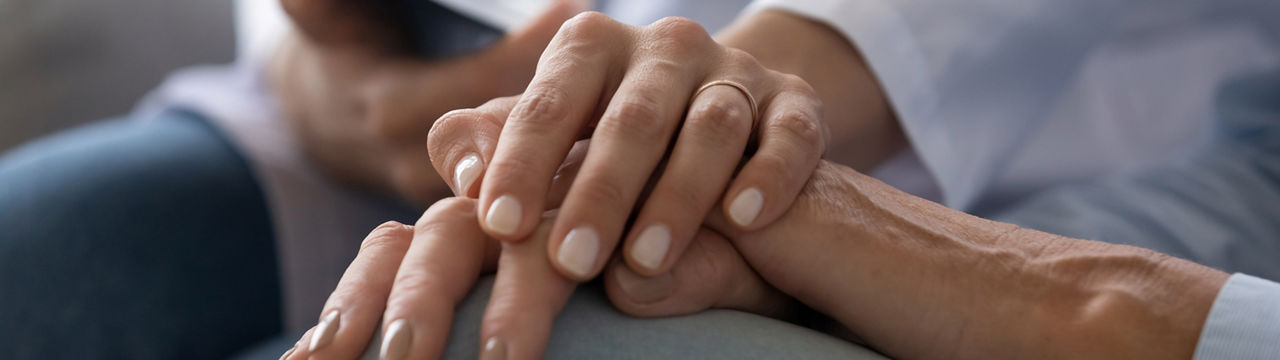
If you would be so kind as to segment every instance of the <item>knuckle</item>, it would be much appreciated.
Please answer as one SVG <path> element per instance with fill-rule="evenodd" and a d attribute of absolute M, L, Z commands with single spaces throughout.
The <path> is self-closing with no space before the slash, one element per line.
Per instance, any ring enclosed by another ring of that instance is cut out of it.
<path fill-rule="evenodd" d="M 690 18 L 673 16 L 660 19 L 649 26 L 651 32 L 662 37 L 674 39 L 681 41 L 701 41 L 705 39 L 709 39 L 709 36 L 704 28 L 698 23 Z"/>
<path fill-rule="evenodd" d="M 759 73 L 763 71 L 764 67 L 755 56 L 743 50 L 735 48 L 725 48 L 725 62 L 729 67 L 745 73 Z"/>
<path fill-rule="evenodd" d="M 575 187 L 572 191 L 576 191 L 584 199 L 586 204 L 613 204 L 616 206 L 623 204 L 626 199 L 625 192 L 623 188 L 619 182 L 608 179 L 597 178 L 592 181 L 585 182 L 580 185 L 575 183 Z"/>
<path fill-rule="evenodd" d="M 713 140 L 729 141 L 730 137 L 739 137 L 748 133 L 751 125 L 750 111 L 729 101 L 701 101 L 691 110 L 687 120 L 689 127 L 700 133 L 707 134 Z"/>
<path fill-rule="evenodd" d="M 362 241 L 359 252 L 362 252 L 389 247 L 394 248 L 406 247 L 411 240 L 412 230 L 410 227 L 395 221 L 389 221 L 378 226 Z"/>
<path fill-rule="evenodd" d="M 818 92 L 812 87 L 810 83 L 803 78 L 797 75 L 788 73 L 781 73 L 775 72 L 780 77 L 785 88 L 803 97 L 814 99 L 818 98 Z"/>
<path fill-rule="evenodd" d="M 614 136 L 636 138 L 646 142 L 661 140 L 665 127 L 660 118 L 661 111 L 658 102 L 643 96 L 632 96 L 620 100 L 617 104 L 613 104 L 598 126 L 598 130 L 607 132 Z"/>
<path fill-rule="evenodd" d="M 559 32 L 558 37 L 572 41 L 577 41 L 590 40 L 600 38 L 600 35 L 613 30 L 616 28 L 617 22 L 612 19 L 608 16 L 602 13 L 594 11 L 587 11 L 579 14 L 567 20 L 563 23 Z"/>
<path fill-rule="evenodd" d="M 512 123 L 509 125 L 519 126 L 523 129 L 538 131 L 547 131 L 552 128 L 555 122 L 562 121 L 569 113 L 566 96 L 563 90 L 551 88 L 540 88 L 524 95 L 513 110 Z"/>
<path fill-rule="evenodd" d="M 706 47 L 714 43 L 706 30 L 693 20 L 680 17 L 666 17 L 645 28 L 646 39 L 644 47 L 648 53 L 659 57 L 677 59 L 689 59 L 702 56 Z"/>
<path fill-rule="evenodd" d="M 825 132 L 824 127 L 820 120 L 810 112 L 794 109 L 789 109 L 776 116 L 774 120 L 769 125 L 771 132 L 780 133 L 793 139 L 798 144 L 812 144 L 812 148 L 806 150 L 812 151 L 816 150 L 820 155 L 821 149 L 825 148 Z"/>

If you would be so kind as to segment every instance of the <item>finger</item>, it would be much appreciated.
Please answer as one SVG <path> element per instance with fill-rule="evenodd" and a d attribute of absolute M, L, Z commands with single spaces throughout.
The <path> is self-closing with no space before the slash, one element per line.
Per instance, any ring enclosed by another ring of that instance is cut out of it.
<path fill-rule="evenodd" d="M 640 275 L 621 262 L 616 261 L 610 264 L 605 277 L 605 289 L 610 299 L 621 311 L 636 316 L 646 317 L 675 316 L 693 313 L 710 308 L 723 308 L 740 310 L 778 318 L 783 317 L 795 308 L 796 302 L 765 282 L 745 261 L 727 239 L 712 230 L 699 229 L 695 238 L 669 271 L 655 276 Z"/>
<path fill-rule="evenodd" d="M 415 226 L 414 238 L 395 277 L 383 316 L 383 340 L 380 353 L 382 359 L 437 358 L 443 353 L 452 323 L 454 307 L 469 291 L 483 269 L 487 258 L 496 257 L 497 243 L 489 240 L 479 228 L 474 219 L 475 200 L 463 198 L 449 198 L 436 203 L 423 216 Z"/>
<path fill-rule="evenodd" d="M 815 169 L 825 150 L 827 138 L 827 128 L 821 117 L 822 106 L 812 88 L 795 76 L 783 75 L 787 79 L 776 94 L 764 100 L 761 121 L 757 131 L 760 143 L 758 149 L 745 164 L 726 192 L 723 203 L 724 214 L 740 229 L 755 230 L 771 223 L 787 211 Z"/>
<path fill-rule="evenodd" d="M 561 276 L 552 268 L 543 250 L 550 230 L 550 221 L 547 221 L 535 231 L 530 239 L 519 243 L 503 243 L 497 274 L 489 302 L 483 320 L 481 333 L 482 345 L 480 359 L 540 359 L 548 342 L 555 317 L 563 308 L 577 284 Z"/>
<path fill-rule="evenodd" d="M 702 221 L 718 202 L 744 153 L 753 123 L 751 105 L 739 90 L 726 85 L 710 87 L 695 96 L 670 156 L 655 187 L 648 197 L 627 239 L 625 251 L 625 262 L 637 273 L 651 276 L 667 271 L 680 255 L 699 228 Z"/>
<path fill-rule="evenodd" d="M 538 16 L 522 28 L 509 34 L 486 55 L 505 65 L 527 67 L 531 77 L 537 60 L 560 29 L 564 22 L 576 15 L 590 9 L 589 1 L 579 0 L 557 0 L 551 4 Z"/>
<path fill-rule="evenodd" d="M 409 246 L 413 235 L 413 228 L 396 222 L 387 222 L 374 229 L 362 243 L 360 251 L 342 277 L 337 286 L 326 302 L 318 323 L 309 337 L 305 336 L 296 352 L 303 358 L 326 359 L 341 359 L 354 358 L 363 352 L 374 332 L 381 317 L 400 262 Z"/>
<path fill-rule="evenodd" d="M 301 336 L 299 340 L 281 357 L 281 359 L 292 360 L 307 359 L 310 354 L 306 349 L 306 344 L 309 344 L 310 339 L 316 328 L 313 326 Z"/>
<path fill-rule="evenodd" d="M 447 181 L 458 197 L 477 197 L 480 187 L 475 184 L 482 179 L 487 164 L 491 161 L 498 139 L 508 115 L 519 98 L 514 96 L 492 100 L 474 109 L 455 110 L 447 113 L 433 124 L 429 133 L 427 142 L 431 163 L 441 177 Z"/>
<path fill-rule="evenodd" d="M 420 128 L 423 123 L 423 116 L 435 117 L 447 110 L 475 106 L 495 98 L 514 95 L 527 86 L 542 52 L 563 22 L 573 15 L 585 10 L 586 5 L 579 0 L 558 0 L 548 6 L 544 12 L 523 28 L 502 38 L 501 42 L 486 50 L 473 55 L 447 59 L 428 59 L 406 56 L 375 56 L 374 60 L 381 61 L 380 66 L 370 70 L 375 81 L 363 92 L 371 118 L 380 120 L 373 130 L 385 137 L 412 140 L 412 145 L 420 146 Z M 448 108 L 441 109 L 441 104 L 447 104 Z M 448 83 L 455 86 L 439 86 Z M 503 115 L 504 121 L 509 107 Z"/>
<path fill-rule="evenodd" d="M 591 148 L 556 220 L 548 253 L 561 274 L 583 282 L 598 273 L 616 245 L 639 196 L 648 182 L 651 174 L 669 148 L 670 140 L 683 115 L 703 67 L 692 49 L 718 49 L 700 25 L 690 20 L 669 18 L 650 26 L 664 31 L 649 35 L 661 40 L 647 40 L 661 50 L 653 54 L 638 55 L 639 60 L 629 69 L 611 100 L 592 135 Z"/>
<path fill-rule="evenodd" d="M 535 227 L 544 209 L 544 198 L 553 176 L 589 117 L 593 114 L 615 57 L 618 52 L 609 48 L 630 30 L 601 14 L 588 12 L 577 16 L 565 23 L 539 62 L 537 74 L 512 111 L 502 131 L 492 159 L 485 174 L 480 194 L 481 204 L 477 214 L 486 233 L 505 241 L 517 241 L 526 237 Z"/>
<path fill-rule="evenodd" d="M 590 142 L 590 139 L 576 142 L 553 179 L 550 189 L 548 191 L 546 199 L 548 209 L 559 209 L 568 193 L 574 180 L 575 180 L 588 151 Z"/>

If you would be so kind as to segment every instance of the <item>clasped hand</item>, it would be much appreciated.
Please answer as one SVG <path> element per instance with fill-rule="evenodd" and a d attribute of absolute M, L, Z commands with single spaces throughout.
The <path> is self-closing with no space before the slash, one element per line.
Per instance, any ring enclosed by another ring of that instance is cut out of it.
<path fill-rule="evenodd" d="M 503 358 L 537 358 L 543 352 L 553 320 L 577 284 L 609 269 L 605 281 L 611 300 L 625 312 L 645 316 L 676 315 L 719 306 L 778 316 L 787 313 L 794 302 L 763 282 L 721 233 L 763 228 L 783 215 L 805 185 L 825 149 L 826 127 L 821 121 L 821 105 L 811 87 L 797 77 L 767 70 L 744 52 L 717 44 L 699 25 L 687 19 L 669 18 L 645 27 L 626 26 L 597 13 L 584 13 L 564 23 L 543 54 L 532 82 L 521 96 L 495 99 L 475 109 L 451 111 L 435 123 L 428 140 L 432 164 L 460 197 L 436 202 L 414 227 L 388 222 L 371 233 L 324 308 L 319 325 L 305 335 L 286 358 L 354 358 L 381 328 L 381 358 L 436 358 L 443 351 L 454 306 L 467 294 L 479 275 L 497 270 L 497 278 L 482 330 L 486 354 L 501 354 Z M 622 257 L 610 259 L 620 239 L 628 239 Z M 721 230 L 701 226 L 710 216 Z"/>

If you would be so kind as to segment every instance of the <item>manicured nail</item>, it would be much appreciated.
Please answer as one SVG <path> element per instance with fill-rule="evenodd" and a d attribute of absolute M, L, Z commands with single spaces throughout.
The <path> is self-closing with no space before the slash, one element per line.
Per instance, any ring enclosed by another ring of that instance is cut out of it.
<path fill-rule="evenodd" d="M 665 224 L 656 224 L 648 227 L 638 236 L 631 252 L 632 258 L 636 263 L 650 270 L 657 270 L 660 266 L 667 255 L 671 240 L 670 230 Z"/>
<path fill-rule="evenodd" d="M 764 199 L 762 193 L 756 188 L 752 187 L 741 192 L 733 201 L 730 205 L 729 212 L 732 221 L 741 227 L 745 227 L 751 224 L 759 214 L 763 204 Z"/>
<path fill-rule="evenodd" d="M 380 359 L 385 360 L 396 360 L 406 358 L 408 353 L 412 335 L 412 331 L 403 318 L 392 323 L 388 326 L 380 352 Z"/>
<path fill-rule="evenodd" d="M 570 231 L 561 244 L 557 256 L 557 260 L 562 267 L 580 278 L 586 278 L 593 267 L 598 253 L 599 239 L 595 230 L 589 226 L 583 226 Z"/>
<path fill-rule="evenodd" d="M 458 162 L 455 168 L 454 175 L 454 184 L 458 192 L 456 195 L 466 197 L 474 182 L 477 178 L 482 168 L 479 157 L 474 154 L 468 154 Z"/>
<path fill-rule="evenodd" d="M 336 334 L 340 324 L 340 315 L 338 310 L 333 310 L 326 314 L 316 327 L 315 334 L 311 339 L 308 350 L 313 352 L 331 342 Z"/>
<path fill-rule="evenodd" d="M 652 277 L 644 277 L 639 275 L 624 267 L 614 269 L 613 273 L 618 285 L 630 300 L 639 304 L 646 304 L 667 298 L 673 292 L 673 279 L 669 271 Z"/>
<path fill-rule="evenodd" d="M 480 356 L 480 360 L 505 360 L 507 357 L 507 350 L 504 342 L 497 337 L 491 337 L 485 344 L 484 348 Z"/>
<path fill-rule="evenodd" d="M 521 220 L 522 214 L 521 204 L 517 199 L 510 195 L 504 195 L 496 199 L 491 205 L 485 219 L 486 225 L 490 231 L 503 235 L 510 235 L 515 233 Z"/>

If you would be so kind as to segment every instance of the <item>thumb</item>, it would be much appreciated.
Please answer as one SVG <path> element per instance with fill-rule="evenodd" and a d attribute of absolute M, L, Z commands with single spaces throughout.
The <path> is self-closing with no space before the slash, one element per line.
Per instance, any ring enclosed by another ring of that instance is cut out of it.
<path fill-rule="evenodd" d="M 685 315 L 710 308 L 735 309 L 777 318 L 787 318 L 797 307 L 795 301 L 770 285 L 751 268 L 726 238 L 716 232 L 702 228 L 688 248 L 669 272 L 655 276 L 647 277 L 634 273 L 622 261 L 614 261 L 608 267 L 604 278 L 605 290 L 611 301 L 622 312 L 635 316 L 646 317 Z"/>
<path fill-rule="evenodd" d="M 438 173 L 454 189 L 456 196 L 467 197 L 478 196 L 479 188 L 476 183 L 483 178 L 483 173 L 496 148 L 498 137 L 509 114 L 519 97 L 512 96 L 492 100 L 474 109 L 455 110 L 445 114 L 433 123 L 428 135 L 427 146 L 431 163 Z"/>
<path fill-rule="evenodd" d="M 590 2 L 586 0 L 555 0 L 537 17 L 520 29 L 508 34 L 496 48 L 495 52 L 498 57 L 515 63 L 510 65 L 522 65 L 531 66 L 536 64 L 538 58 L 557 33 L 562 24 L 567 20 L 580 13 L 589 10 Z"/>

